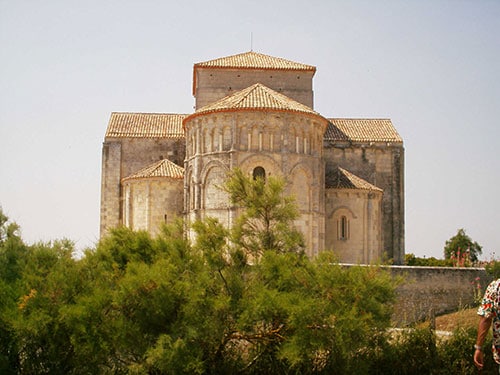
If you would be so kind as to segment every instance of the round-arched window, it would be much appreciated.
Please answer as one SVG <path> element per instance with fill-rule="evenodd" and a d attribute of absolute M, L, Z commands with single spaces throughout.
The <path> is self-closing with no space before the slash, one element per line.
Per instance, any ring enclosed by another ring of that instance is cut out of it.
<path fill-rule="evenodd" d="M 253 173 L 253 179 L 255 180 L 258 178 L 260 178 L 264 180 L 266 179 L 266 173 L 264 168 L 260 166 L 254 168 Z"/>

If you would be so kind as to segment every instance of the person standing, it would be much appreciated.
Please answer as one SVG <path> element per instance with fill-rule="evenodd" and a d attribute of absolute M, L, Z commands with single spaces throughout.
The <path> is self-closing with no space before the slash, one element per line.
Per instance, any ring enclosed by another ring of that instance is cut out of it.
<path fill-rule="evenodd" d="M 482 370 L 484 366 L 484 349 L 483 344 L 491 326 L 492 327 L 493 335 L 493 340 L 492 347 L 493 357 L 496 363 L 500 365 L 500 283 L 500 279 L 496 279 L 489 284 L 485 292 L 477 313 L 480 317 L 478 327 L 478 331 L 475 345 L 474 346 L 474 365 L 480 370 Z"/>

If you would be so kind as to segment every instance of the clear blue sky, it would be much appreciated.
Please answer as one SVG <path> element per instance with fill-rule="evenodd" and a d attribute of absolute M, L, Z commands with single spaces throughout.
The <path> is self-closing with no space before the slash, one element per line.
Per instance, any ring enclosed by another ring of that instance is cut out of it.
<path fill-rule="evenodd" d="M 315 109 L 327 117 L 390 118 L 406 142 L 406 252 L 422 256 L 442 257 L 444 243 L 461 228 L 484 247 L 484 258 L 500 257 L 500 48 L 500 0 L 324 1 L 148 1 L 34 1 L 0 0 L 0 205 L 9 217 L 21 225 L 23 238 L 29 242 L 67 237 L 75 241 L 79 248 L 93 245 L 98 239 L 100 190 L 101 146 L 111 111 L 191 113 L 194 102 L 191 92 L 192 68 L 194 63 L 248 51 L 253 37 L 253 50 L 317 66 L 314 83 Z"/>

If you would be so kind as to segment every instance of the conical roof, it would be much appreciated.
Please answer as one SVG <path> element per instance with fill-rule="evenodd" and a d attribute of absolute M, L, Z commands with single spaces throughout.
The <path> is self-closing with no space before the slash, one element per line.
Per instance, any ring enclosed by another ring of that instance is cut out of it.
<path fill-rule="evenodd" d="M 224 112 L 254 110 L 289 111 L 293 112 L 313 115 L 322 117 L 321 115 L 309 107 L 269 88 L 262 84 L 258 83 L 205 106 L 199 109 L 193 114 L 184 119 L 184 123 L 194 117 L 204 114 L 218 112 Z"/>
<path fill-rule="evenodd" d="M 343 189 L 358 189 L 365 190 L 378 191 L 382 192 L 383 190 L 346 170 L 342 168 L 338 167 L 333 173 L 327 176 L 326 181 L 326 188 Z"/>
<path fill-rule="evenodd" d="M 184 176 L 184 168 L 179 166 L 167 159 L 163 159 L 148 166 L 140 170 L 136 173 L 126 177 L 121 180 L 124 181 L 134 179 L 138 179 L 158 177 L 168 177 L 176 179 L 182 179 Z"/>

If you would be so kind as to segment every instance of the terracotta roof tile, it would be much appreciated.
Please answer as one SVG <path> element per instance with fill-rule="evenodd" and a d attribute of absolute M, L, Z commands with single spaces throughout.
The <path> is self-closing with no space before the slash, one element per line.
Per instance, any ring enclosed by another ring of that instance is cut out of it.
<path fill-rule="evenodd" d="M 392 124 L 391 120 L 387 119 L 329 119 L 330 122 L 325 133 L 324 138 L 327 141 L 342 141 L 365 142 L 380 142 L 403 143 L 402 139 Z"/>
<path fill-rule="evenodd" d="M 198 109 L 194 114 L 187 117 L 184 121 L 193 117 L 203 114 L 217 112 L 249 110 L 265 110 L 288 111 L 310 114 L 320 116 L 319 114 L 309 107 L 269 88 L 259 83 L 257 83 L 243 90 L 238 91 L 231 95 Z"/>
<path fill-rule="evenodd" d="M 316 71 L 316 67 L 300 63 L 251 51 L 247 52 L 204 62 L 197 63 L 194 65 L 194 69 L 201 68 L 223 68 L 246 69 L 282 70 L 307 71 Z"/>
<path fill-rule="evenodd" d="M 122 179 L 122 181 L 134 179 L 138 179 L 158 177 L 168 177 L 176 179 L 182 179 L 184 176 L 184 168 L 179 166 L 167 159 L 163 159 L 148 166 L 142 169 L 136 173 L 132 175 L 126 177 Z"/>
<path fill-rule="evenodd" d="M 370 183 L 346 170 L 342 168 L 338 167 L 335 171 L 328 176 L 326 176 L 326 187 L 336 189 L 358 189 L 365 190 L 378 191 L 382 192 L 383 190 Z"/>
<path fill-rule="evenodd" d="M 159 137 L 166 138 L 179 139 L 184 137 L 184 131 L 182 125 L 182 121 L 188 115 L 180 114 L 169 114 L 112 112 L 105 137 L 133 137 L 154 138 Z"/>

